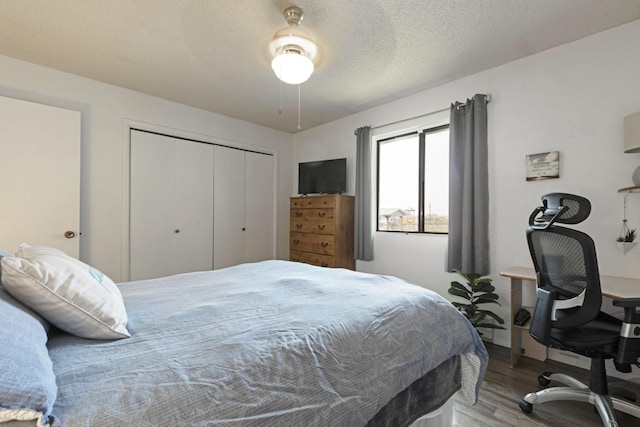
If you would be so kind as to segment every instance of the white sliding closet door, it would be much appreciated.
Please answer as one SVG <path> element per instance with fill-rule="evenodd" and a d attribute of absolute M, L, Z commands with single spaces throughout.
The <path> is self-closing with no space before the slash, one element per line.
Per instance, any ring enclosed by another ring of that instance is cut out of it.
<path fill-rule="evenodd" d="M 247 152 L 245 159 L 246 168 L 245 203 L 245 262 L 255 262 L 275 258 L 274 241 L 275 220 L 274 215 L 275 206 L 274 201 L 274 156 L 251 152 Z"/>
<path fill-rule="evenodd" d="M 0 146 L 2 150 L 0 157 L 0 181 L 4 184 L 2 192 L 2 211 L 0 225 L 0 248 L 14 253 L 20 243 L 55 247 L 75 258 L 79 257 L 80 214 L 81 126 L 81 116 L 80 112 L 0 96 Z"/>
<path fill-rule="evenodd" d="M 222 268 L 246 262 L 252 262 L 275 258 L 274 245 L 274 158 L 270 155 L 240 150 L 222 146 L 215 146 L 214 209 L 214 269 Z"/>
<path fill-rule="evenodd" d="M 238 264 L 244 262 L 245 245 L 244 241 L 245 227 L 244 211 L 245 207 L 245 151 L 222 146 L 215 146 L 214 167 L 214 268 L 218 269 Z"/>
<path fill-rule="evenodd" d="M 130 280 L 138 280 L 194 271 L 208 270 L 212 268 L 213 250 L 213 145 L 196 142 L 174 137 L 141 131 L 131 130 L 130 175 Z"/>

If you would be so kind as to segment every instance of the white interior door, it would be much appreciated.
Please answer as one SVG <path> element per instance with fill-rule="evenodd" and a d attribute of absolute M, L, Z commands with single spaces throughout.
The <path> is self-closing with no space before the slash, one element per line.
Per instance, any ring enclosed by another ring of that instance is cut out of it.
<path fill-rule="evenodd" d="M 215 145 L 214 165 L 214 268 L 218 269 L 238 264 L 244 262 L 245 256 L 244 229 L 245 195 L 245 152 L 241 150 Z"/>
<path fill-rule="evenodd" d="M 14 253 L 20 243 L 55 247 L 74 257 L 79 258 L 80 208 L 80 182 L 81 116 L 79 112 L 0 96 L 0 146 L 2 150 L 0 157 L 0 180 L 3 184 L 2 195 L 2 219 L 0 223 L 0 248 Z"/>
<path fill-rule="evenodd" d="M 213 248 L 213 146 L 169 136 L 141 131 L 131 130 L 130 146 L 130 281 L 166 276 L 179 273 L 211 269 Z"/>
<path fill-rule="evenodd" d="M 251 152 L 247 152 L 245 160 L 246 167 L 245 218 L 245 262 L 255 262 L 275 258 L 274 232 L 275 228 L 274 223 L 274 156 Z"/>

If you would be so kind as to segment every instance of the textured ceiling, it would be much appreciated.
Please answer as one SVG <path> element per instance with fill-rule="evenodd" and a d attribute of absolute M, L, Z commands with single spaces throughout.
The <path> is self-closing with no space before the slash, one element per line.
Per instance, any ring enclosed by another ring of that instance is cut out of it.
<path fill-rule="evenodd" d="M 287 25 L 281 11 L 295 3 L 304 10 L 305 16 L 301 27 L 311 34 L 321 49 L 315 72 L 301 87 L 302 107 L 302 128 L 307 129 L 368 108 L 611 28 L 640 18 L 640 0 L 298 0 L 294 3 L 284 0 L 66 0 L 46 1 L 2 0 L 0 4 L 0 54 L 72 73 L 288 132 L 297 132 L 297 87 L 280 83 L 271 71 L 268 45 L 275 31 Z"/>

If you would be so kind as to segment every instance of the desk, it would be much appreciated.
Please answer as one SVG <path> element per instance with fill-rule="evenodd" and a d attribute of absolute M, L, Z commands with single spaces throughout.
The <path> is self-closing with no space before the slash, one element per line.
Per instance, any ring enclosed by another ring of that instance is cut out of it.
<path fill-rule="evenodd" d="M 510 267 L 500 272 L 501 276 L 510 278 L 511 291 L 510 295 L 511 349 L 511 353 L 510 357 L 511 367 L 515 367 L 523 352 L 522 342 L 523 338 L 523 330 L 528 336 L 528 322 L 523 326 L 513 325 L 513 320 L 518 310 L 523 307 L 522 298 L 523 281 L 529 283 L 534 286 L 536 285 L 536 276 L 533 268 L 523 267 Z M 600 276 L 602 294 L 613 299 L 636 298 L 640 295 L 640 279 L 633 279 L 608 276 Z M 533 314 L 533 307 L 526 307 Z M 541 349 L 544 346 L 539 345 Z"/>

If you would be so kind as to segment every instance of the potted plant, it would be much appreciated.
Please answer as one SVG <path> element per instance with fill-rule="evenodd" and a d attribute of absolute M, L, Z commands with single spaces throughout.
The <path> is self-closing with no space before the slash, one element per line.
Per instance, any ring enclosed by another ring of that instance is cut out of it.
<path fill-rule="evenodd" d="M 617 241 L 619 242 L 630 243 L 634 241 L 636 237 L 636 229 L 630 229 L 632 230 L 627 230 L 625 234 L 622 236 L 618 237 Z"/>
<path fill-rule="evenodd" d="M 451 286 L 448 290 L 449 294 L 462 298 L 467 302 L 462 303 L 455 301 L 451 302 L 470 322 L 476 329 L 480 335 L 484 335 L 477 328 L 503 329 L 504 320 L 498 315 L 489 310 L 481 309 L 478 305 L 494 303 L 500 305 L 498 301 L 499 296 L 495 293 L 495 287 L 491 284 L 492 279 L 480 275 L 475 273 L 464 273 L 457 270 L 453 270 L 459 275 L 465 279 L 467 283 L 463 284 L 458 281 L 452 281 Z M 489 321 L 487 316 L 495 320 L 499 324 Z"/>
<path fill-rule="evenodd" d="M 636 237 L 636 229 L 627 229 L 625 224 L 622 231 L 620 236 L 616 239 L 618 246 L 622 248 L 623 254 L 625 254 L 632 248 L 637 244 L 634 241 Z"/>

